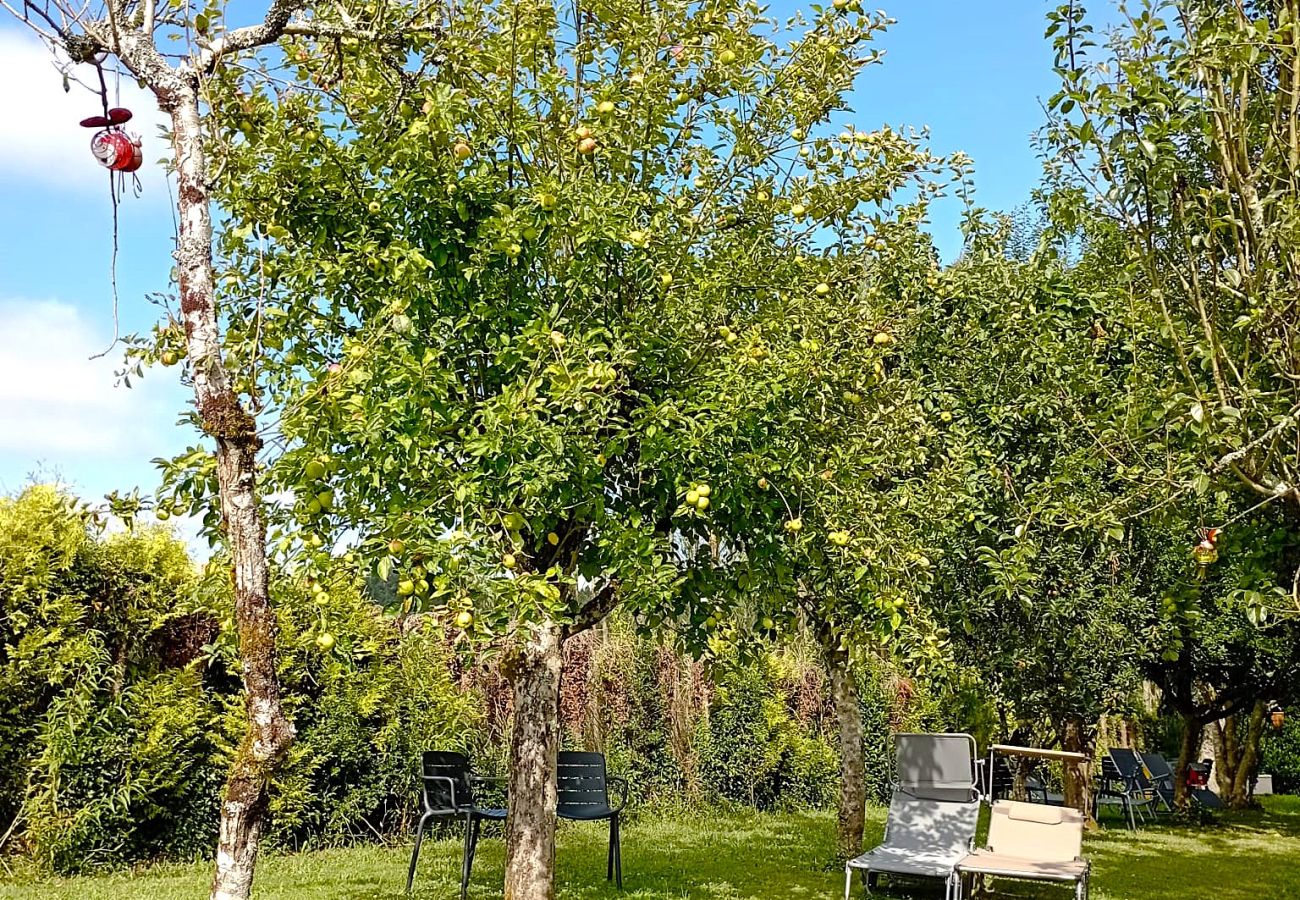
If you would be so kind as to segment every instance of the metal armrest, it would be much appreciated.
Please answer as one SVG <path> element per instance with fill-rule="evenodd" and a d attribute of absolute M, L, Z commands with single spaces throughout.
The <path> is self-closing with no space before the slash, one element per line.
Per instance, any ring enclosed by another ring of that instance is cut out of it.
<path fill-rule="evenodd" d="M 606 777 L 607 786 L 610 784 L 616 784 L 621 786 L 621 798 L 618 806 L 612 809 L 613 813 L 618 813 L 622 811 L 628 802 L 629 788 L 629 784 L 626 779 L 619 777 Z"/>
<path fill-rule="evenodd" d="M 494 795 L 498 794 L 508 799 L 509 794 L 508 787 L 509 780 L 508 776 L 483 776 L 470 774 L 469 779 L 472 784 L 490 786 L 490 794 Z M 476 799 L 475 806 L 483 805 Z"/>
<path fill-rule="evenodd" d="M 457 801 L 456 794 L 456 780 L 448 776 L 443 776 L 421 775 L 422 778 L 425 783 L 434 781 L 441 782 L 445 782 L 448 786 L 450 791 L 451 805 L 451 809 L 456 810 L 460 810 L 460 805 Z M 428 801 L 428 793 L 426 787 L 424 794 L 426 809 L 432 809 Z"/>

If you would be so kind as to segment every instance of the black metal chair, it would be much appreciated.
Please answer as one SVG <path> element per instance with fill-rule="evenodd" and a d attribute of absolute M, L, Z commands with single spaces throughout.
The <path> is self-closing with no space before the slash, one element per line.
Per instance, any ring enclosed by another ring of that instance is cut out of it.
<path fill-rule="evenodd" d="M 610 823 L 607 880 L 616 879 L 617 887 L 622 888 L 620 829 L 620 815 L 628 800 L 628 784 L 625 779 L 607 776 L 604 754 L 589 752 L 563 751 L 558 754 L 557 763 L 558 797 L 557 812 L 558 818 L 581 821 L 596 821 L 608 819 Z M 611 805 L 609 792 L 610 782 L 621 786 L 621 797 L 616 807 Z"/>
<path fill-rule="evenodd" d="M 478 784 L 499 782 L 500 779 L 484 778 L 471 774 L 469 758 L 460 752 L 426 751 L 421 756 L 421 782 L 424 810 L 417 826 L 416 838 L 405 891 L 411 891 L 425 828 L 431 818 L 465 818 L 465 832 L 461 884 L 461 899 L 465 900 L 482 820 L 501 821 L 506 818 L 507 810 L 503 808 L 483 808 L 476 805 L 474 787 Z"/>

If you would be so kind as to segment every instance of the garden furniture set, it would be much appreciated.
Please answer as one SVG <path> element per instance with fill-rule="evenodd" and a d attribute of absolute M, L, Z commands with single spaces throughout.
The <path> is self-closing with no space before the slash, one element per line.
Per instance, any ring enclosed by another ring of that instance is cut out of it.
<path fill-rule="evenodd" d="M 484 777 L 473 774 L 469 757 L 462 753 L 426 750 L 421 759 L 422 814 L 418 823 L 406 889 L 409 894 L 412 887 L 425 828 L 432 819 L 464 820 L 464 845 L 461 874 L 461 899 L 466 897 L 482 821 L 504 821 L 509 813 L 505 807 L 480 805 L 475 787 L 503 783 L 505 779 Z M 579 821 L 609 821 L 608 877 L 622 888 L 620 818 L 627 801 L 628 787 L 626 780 L 608 775 L 603 754 L 562 750 L 557 757 L 557 818 Z M 617 804 L 611 804 L 610 785 L 617 785 L 619 794 Z"/>

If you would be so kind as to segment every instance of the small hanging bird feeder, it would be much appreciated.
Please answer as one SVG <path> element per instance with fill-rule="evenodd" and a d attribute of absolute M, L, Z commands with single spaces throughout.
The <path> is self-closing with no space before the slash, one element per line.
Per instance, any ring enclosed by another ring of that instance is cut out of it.
<path fill-rule="evenodd" d="M 83 127 L 98 129 L 91 139 L 91 153 L 101 165 L 113 172 L 133 173 L 141 167 L 143 158 L 141 138 L 137 134 L 127 132 L 122 126 L 134 116 L 129 109 L 118 107 L 107 110 L 107 115 L 83 119 L 80 123 Z"/>

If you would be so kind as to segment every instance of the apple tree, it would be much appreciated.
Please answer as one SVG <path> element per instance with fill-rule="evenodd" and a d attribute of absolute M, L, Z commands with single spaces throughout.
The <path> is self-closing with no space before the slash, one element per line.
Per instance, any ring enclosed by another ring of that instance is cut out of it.
<path fill-rule="evenodd" d="M 1175 364 L 1168 383 L 1166 421 L 1192 438 L 1179 457 L 1176 471 L 1183 488 L 1209 480 L 1245 488 L 1258 498 L 1300 501 L 1300 443 L 1297 439 L 1295 308 L 1300 271 L 1293 251 L 1293 222 L 1300 194 L 1300 151 L 1296 133 L 1295 90 L 1300 81 L 1300 59 L 1294 44 L 1297 11 L 1293 4 L 1270 2 L 1215 3 L 1208 0 L 1145 2 L 1103 41 L 1098 41 L 1084 4 L 1062 5 L 1049 16 L 1062 89 L 1051 99 L 1052 176 L 1058 186 L 1083 193 L 1089 213 L 1110 221 L 1123 241 L 1118 283 L 1156 327 Z"/>
<path fill-rule="evenodd" d="M 905 184 L 888 184 L 888 162 L 878 172 L 892 201 L 884 208 L 836 225 L 833 237 L 809 227 L 801 237 L 809 243 L 794 250 L 788 281 L 815 281 L 813 291 L 788 293 L 719 329 L 723 339 L 737 345 L 762 334 L 764 350 L 787 362 L 784 367 L 754 366 L 748 378 L 762 380 L 766 403 L 737 411 L 734 427 L 698 452 L 698 477 L 723 486 L 727 515 L 714 518 L 711 537 L 717 547 L 687 573 L 676 629 L 696 639 L 696 652 L 726 657 L 734 643 L 759 646 L 780 633 L 806 627 L 821 646 L 831 681 L 842 753 L 838 851 L 846 857 L 860 853 L 866 796 L 861 717 L 853 660 L 869 652 L 903 656 L 912 671 L 923 671 L 943 660 L 944 638 L 929 622 L 923 602 L 930 580 L 929 544 L 935 524 L 950 520 L 961 498 L 952 491 L 965 467 L 964 441 L 926 386 L 901 374 L 918 310 L 939 281 L 929 240 L 919 230 L 929 200 L 949 166 L 936 167 L 916 144 L 896 158 L 915 176 Z M 797 271 L 825 272 L 828 266 L 848 266 L 851 279 L 795 275 Z M 887 130 L 865 136 L 866 145 L 906 142 L 900 134 Z"/>
<path fill-rule="evenodd" d="M 254 54 L 292 34 L 301 46 L 315 47 L 317 41 L 366 41 L 396 52 L 413 38 L 429 41 L 433 27 L 425 8 L 344 2 L 320 10 L 307 0 L 270 0 L 260 18 L 247 24 L 218 4 L 174 0 L 166 4 L 128 0 L 99 0 L 86 4 L 52 0 L 5 1 L 2 7 L 34 31 L 49 47 L 66 85 L 96 83 L 105 118 L 109 113 L 103 68 L 119 67 L 152 95 L 167 118 L 178 230 L 174 252 L 177 306 L 144 344 L 133 348 L 135 374 L 145 361 L 174 365 L 185 358 L 184 378 L 194 391 L 191 419 L 213 450 L 200 448 L 172 467 L 189 488 L 188 503 L 229 551 L 236 604 L 248 728 L 232 765 L 223 796 L 212 898 L 247 898 L 251 891 L 259 839 L 265 822 L 269 779 L 288 752 L 295 730 L 282 705 L 277 672 L 276 629 L 268 591 L 268 564 L 257 455 L 262 446 L 258 417 L 262 405 L 243 378 L 238 351 L 228 355 L 222 296 L 214 282 L 211 184 L 219 174 L 225 135 L 209 125 L 207 110 L 226 101 L 233 72 L 245 73 Z M 293 83 L 277 77 L 276 84 L 295 89 Z"/>
<path fill-rule="evenodd" d="M 234 79 L 242 93 L 216 109 L 228 137 L 218 191 L 231 219 L 221 244 L 230 274 L 223 280 L 244 378 L 276 412 L 271 477 L 293 495 L 277 512 L 280 545 L 306 570 L 325 567 L 332 546 L 348 541 L 390 586 L 400 613 L 435 615 L 460 631 L 466 647 L 496 662 L 513 687 L 506 897 L 553 897 L 555 762 L 563 642 L 622 606 L 650 621 L 678 616 L 693 552 L 731 512 L 728 484 L 706 481 L 700 453 L 728 438 L 742 414 L 769 403 L 766 370 L 803 371 L 817 351 L 781 340 L 777 330 L 732 328 L 784 295 L 822 295 L 857 278 L 856 262 L 772 236 L 815 230 L 805 211 L 820 208 L 827 223 L 885 199 L 889 178 L 908 184 L 931 159 L 900 137 L 837 136 L 827 123 L 863 66 L 879 57 L 869 42 L 888 22 L 847 2 L 781 24 L 750 3 L 604 2 L 591 7 L 511 0 L 457 5 L 434 45 L 415 55 L 344 38 L 328 59 L 286 48 L 296 76 L 317 89 L 279 91 L 256 79 Z M 798 261 L 799 254 L 823 257 L 816 268 Z"/>

